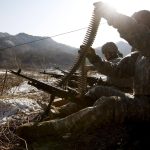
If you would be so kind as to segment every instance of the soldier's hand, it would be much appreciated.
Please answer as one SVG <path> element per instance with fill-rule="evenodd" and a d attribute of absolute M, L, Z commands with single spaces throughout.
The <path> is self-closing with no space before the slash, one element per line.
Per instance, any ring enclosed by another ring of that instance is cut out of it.
<path fill-rule="evenodd" d="M 92 56 L 96 56 L 95 48 L 94 50 L 91 46 L 87 51 L 87 57 L 90 56 L 88 57 Z"/>
<path fill-rule="evenodd" d="M 95 9 L 96 14 L 102 16 L 100 17 L 108 18 L 106 17 L 112 15 L 115 10 L 115 9 L 106 3 L 100 2 L 95 2 L 94 4 L 97 9 Z"/>
<path fill-rule="evenodd" d="M 83 45 L 81 45 L 80 48 L 79 52 L 78 50 L 79 53 L 84 52 L 85 49 L 86 51 L 86 56 L 91 63 L 92 64 L 97 63 L 95 62 L 100 62 L 98 63 L 102 62 L 102 59 L 97 55 L 96 54 L 95 49 L 94 49 L 91 47 L 86 50 L 86 47 Z"/>
<path fill-rule="evenodd" d="M 91 47 L 87 49 L 86 52 L 87 57 L 90 56 L 88 57 L 92 56 L 95 56 L 96 55 L 95 51 L 96 50 Z M 82 45 L 81 44 L 80 49 L 78 52 L 80 53 L 86 49 L 86 46 Z"/>
<path fill-rule="evenodd" d="M 85 51 L 86 47 L 85 45 L 81 45 L 79 50 L 78 51 L 79 54 Z"/>

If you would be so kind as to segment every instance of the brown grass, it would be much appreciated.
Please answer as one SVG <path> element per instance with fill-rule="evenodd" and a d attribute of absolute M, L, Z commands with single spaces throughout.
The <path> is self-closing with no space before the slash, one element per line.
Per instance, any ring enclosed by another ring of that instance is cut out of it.
<path fill-rule="evenodd" d="M 23 150 L 21 149 L 27 150 L 28 148 L 28 146 L 25 140 L 19 137 L 15 134 L 17 127 L 21 125 L 22 124 L 26 123 L 33 119 L 37 114 L 38 113 L 32 112 L 29 114 L 17 114 L 17 117 L 10 121 L 5 124 L 1 125 L 0 126 L 0 150 Z M 25 97 L 30 99 L 34 99 L 38 101 L 42 101 L 47 102 L 49 98 L 49 94 L 47 94 L 43 92 L 39 93 L 42 94 L 39 96 L 38 92 L 34 91 L 30 93 L 23 95 L 25 94 L 15 95 L 7 94 L 7 91 L 11 89 L 13 87 L 18 86 L 24 81 L 25 81 L 24 79 L 16 76 L 12 74 L 7 74 L 7 77 L 6 74 L 0 74 L 0 99 L 15 98 L 21 98 Z M 30 72 L 30 73 L 26 75 L 34 78 L 35 77 L 34 73 Z M 36 74 L 36 78 L 41 78 L 41 76 Z M 6 80 L 5 80 L 5 76 L 6 76 Z M 4 79 L 5 81 L 4 83 Z M 46 79 L 47 81 L 47 78 Z"/>

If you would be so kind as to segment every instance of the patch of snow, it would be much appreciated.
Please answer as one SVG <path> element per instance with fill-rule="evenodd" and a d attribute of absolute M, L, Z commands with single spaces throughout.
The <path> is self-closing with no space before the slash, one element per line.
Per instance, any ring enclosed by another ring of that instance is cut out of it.
<path fill-rule="evenodd" d="M 96 78 L 100 78 L 104 81 L 106 81 L 107 76 L 103 75 L 99 73 L 95 73 L 91 75 Z"/>
<path fill-rule="evenodd" d="M 6 72 L 6 70 L 1 69 L 0 72 L 0 74 L 5 74 Z M 7 74 L 10 74 L 10 72 L 7 72 Z"/>
<path fill-rule="evenodd" d="M 15 45 L 12 41 L 8 40 L 4 40 L 6 41 L 4 42 L 10 46 L 14 46 Z"/>
<path fill-rule="evenodd" d="M 51 69 L 53 68 L 49 69 L 46 69 L 46 72 L 54 73 L 63 75 L 62 71 L 57 69 Z M 64 71 L 66 71 L 65 69 Z"/>
<path fill-rule="evenodd" d="M 0 100 L 0 124 L 4 123 L 9 119 L 11 119 L 11 116 L 17 115 L 17 114 L 22 112 L 23 113 L 27 113 L 35 111 L 40 111 L 41 109 L 41 108 L 37 102 L 31 99 L 25 98 L 20 98 L 16 99 L 17 98 L 13 99 L 10 99 Z"/>
<path fill-rule="evenodd" d="M 29 85 L 27 81 L 22 82 L 19 86 L 16 86 L 10 89 L 10 91 L 9 89 L 7 93 L 10 94 L 16 94 L 23 93 L 21 94 L 25 93 L 28 93 L 32 91 L 33 93 L 33 91 L 36 92 L 38 91 L 38 89 L 30 85 Z"/>
<path fill-rule="evenodd" d="M 28 117 L 30 116 L 31 118 L 35 115 L 43 110 L 39 104 L 34 100 L 32 99 L 38 99 L 39 101 L 39 98 L 43 92 L 44 91 L 39 90 L 33 86 L 29 85 L 27 80 L 23 82 L 19 84 L 21 85 L 13 87 L 7 91 L 6 95 L 0 98 L 0 124 L 4 124 L 8 121 L 16 119 L 23 119 L 19 117 L 21 116 Z M 36 74 L 36 72 L 33 77 L 34 78 L 38 80 L 47 84 L 54 85 L 56 81 L 56 79 L 54 78 L 39 74 Z M 23 74 L 27 73 L 25 74 L 28 76 L 33 75 L 29 72 L 24 72 Z M 1 70 L 0 73 L 4 74 L 7 71 L 5 70 Z"/>

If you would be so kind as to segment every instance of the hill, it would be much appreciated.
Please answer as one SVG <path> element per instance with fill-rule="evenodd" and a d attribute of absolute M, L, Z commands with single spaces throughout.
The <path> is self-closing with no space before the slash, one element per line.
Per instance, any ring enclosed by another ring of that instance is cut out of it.
<path fill-rule="evenodd" d="M 75 55 L 76 51 L 75 50 L 76 48 L 71 47 L 64 44 L 59 43 L 50 38 L 46 37 L 34 36 L 23 33 L 20 33 L 14 36 L 7 33 L 0 33 L 0 68 L 14 68 L 18 67 L 25 68 L 31 67 L 29 68 L 50 68 L 59 65 L 62 67 L 70 66 L 73 62 Z M 24 44 L 24 43 L 28 43 L 29 44 Z M 20 45 L 21 46 L 16 46 L 16 45 Z"/>

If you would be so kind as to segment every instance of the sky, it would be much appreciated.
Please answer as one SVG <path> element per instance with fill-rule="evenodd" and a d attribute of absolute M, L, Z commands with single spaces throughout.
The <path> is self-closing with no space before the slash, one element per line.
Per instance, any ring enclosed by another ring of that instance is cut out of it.
<path fill-rule="evenodd" d="M 0 32 L 6 32 L 12 35 L 15 35 L 23 32 L 30 35 L 39 36 L 44 36 L 53 37 L 54 40 L 60 43 L 63 43 L 78 48 L 82 43 L 88 26 L 92 15 L 92 12 L 94 8 L 93 4 L 97 0 L 0 0 L 0 17 L 1 21 L 0 26 Z M 111 5 L 119 12 L 130 16 L 135 12 L 139 10 L 145 9 L 150 10 L 150 1 L 148 0 L 103 0 L 103 2 L 106 2 Z M 106 20 L 102 19 L 96 38 L 92 47 L 96 47 L 100 46 L 106 42 L 111 41 L 116 42 L 124 39 L 120 39 L 119 35 L 115 29 L 107 25 Z M 56 35 L 76 30 L 81 29 L 81 30 L 62 35 L 60 36 L 54 36 Z"/>

